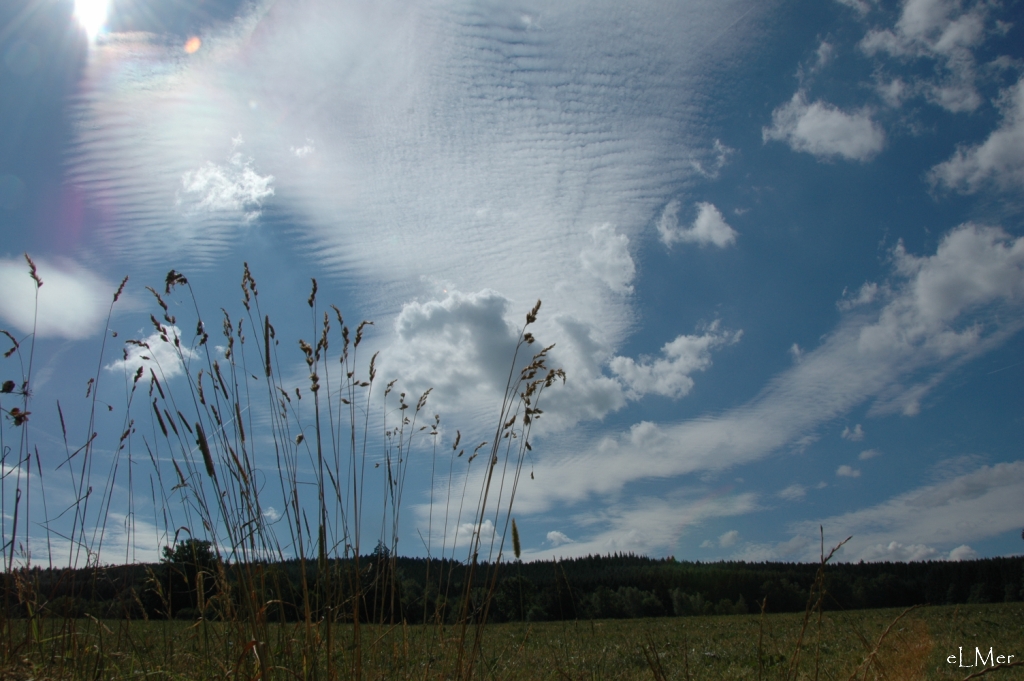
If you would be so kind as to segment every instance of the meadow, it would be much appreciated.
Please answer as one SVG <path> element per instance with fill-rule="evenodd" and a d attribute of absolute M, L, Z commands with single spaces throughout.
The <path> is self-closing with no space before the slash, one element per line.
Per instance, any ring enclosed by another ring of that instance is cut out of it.
<path fill-rule="evenodd" d="M 242 311 L 208 322 L 186 277 L 172 269 L 159 289 L 147 287 L 155 303 L 150 337 L 122 339 L 120 364 L 110 364 L 108 340 L 118 337 L 109 322 L 128 279 L 113 293 L 96 374 L 87 382 L 81 424 L 60 412 L 60 465 L 43 467 L 35 432 L 33 374 L 36 338 L 1 331 L 11 346 L 4 355 L 0 426 L 3 571 L 0 575 L 0 673 L 10 679 L 242 678 L 247 679 L 776 679 L 819 678 L 877 679 L 970 678 L 981 670 L 951 666 L 947 656 L 976 646 L 1016 656 L 1011 667 L 986 670 L 1021 679 L 1024 612 L 1020 603 L 848 612 L 830 610 L 825 547 L 803 613 L 775 614 L 761 600 L 761 613 L 649 619 L 495 623 L 500 569 L 522 553 L 513 510 L 543 392 L 566 379 L 531 332 L 541 301 L 526 313 L 488 439 L 464 446 L 461 430 L 441 427 L 441 417 L 428 409 L 429 391 L 415 397 L 377 375 L 377 354 L 367 359 L 358 352 L 371 323 L 348 327 L 339 309 L 319 307 L 316 280 L 311 280 L 309 340 L 285 338 L 297 361 L 280 358 L 281 335 L 260 306 L 256 280 L 246 265 L 241 280 Z M 422 539 L 428 558 L 418 626 L 402 616 L 398 537 L 412 460 L 429 469 L 432 491 Z M 141 573 L 101 598 L 103 565 L 126 561 L 110 557 L 111 510 L 127 502 L 124 532 L 130 542 L 163 546 L 163 562 L 130 568 Z M 98 413 L 116 409 L 98 398 L 107 366 L 121 366 L 125 388 L 118 432 L 101 432 Z M 72 490 L 70 506 L 48 507 L 46 489 Z M 39 291 L 45 280 L 27 255 L 27 273 Z M 157 536 L 145 536 L 138 517 L 153 517 Z M 283 564 L 294 566 L 295 581 L 280 576 Z M 431 558 L 450 567 L 430 571 Z"/>
<path fill-rule="evenodd" d="M 960 667 L 976 663 L 976 652 L 1019 656 L 1024 642 L 1024 605 L 1014 604 L 921 607 L 908 612 L 889 609 L 826 613 L 805 630 L 803 613 L 643 619 L 487 624 L 476 672 L 477 678 L 518 680 L 563 679 L 976 679 L 979 672 L 1000 679 L 1024 679 L 1024 667 Z M 137 679 L 248 678 L 255 649 L 223 622 L 55 620 L 42 623 L 43 640 L 6 662 L 5 679 Z M 363 672 L 366 679 L 453 679 L 458 627 L 398 625 L 367 625 Z M 326 650 L 321 640 L 319 654 L 309 658 L 304 624 L 274 625 L 267 630 L 280 667 L 269 671 L 282 678 L 326 678 Z M 349 646 L 333 649 L 335 669 L 349 669 L 353 652 Z M 351 624 L 335 632 L 344 640 L 351 636 Z M 323 637 L 323 624 L 315 632 Z"/>

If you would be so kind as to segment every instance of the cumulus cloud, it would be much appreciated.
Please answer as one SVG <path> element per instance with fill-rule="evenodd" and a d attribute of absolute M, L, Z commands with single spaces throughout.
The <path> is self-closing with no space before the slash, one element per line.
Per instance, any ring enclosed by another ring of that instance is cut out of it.
<path fill-rule="evenodd" d="M 839 477 L 849 477 L 853 478 L 860 477 L 861 473 L 859 470 L 855 469 L 848 465 L 841 465 L 837 468 L 836 475 Z"/>
<path fill-rule="evenodd" d="M 90 270 L 70 260 L 55 260 L 35 259 L 38 275 L 44 283 L 38 290 L 38 315 L 36 309 L 36 285 L 29 275 L 29 266 L 24 258 L 0 259 L 0 319 L 22 334 L 30 334 L 34 328 L 40 337 L 56 337 L 76 340 L 86 338 L 100 331 L 117 286 L 109 283 Z"/>
<path fill-rule="evenodd" d="M 864 436 L 864 432 L 861 424 L 856 424 L 856 426 L 851 430 L 847 425 L 842 432 L 840 436 L 844 439 L 855 442 L 863 440 Z"/>
<path fill-rule="evenodd" d="M 682 397 L 689 393 L 694 384 L 691 374 L 704 370 L 711 365 L 711 351 L 717 347 L 738 342 L 743 332 L 728 333 L 720 331 L 720 322 L 716 320 L 702 335 L 681 335 L 661 348 L 661 357 L 655 358 L 643 357 L 638 361 L 628 357 L 614 357 L 610 363 L 610 369 L 622 382 L 626 389 L 627 398 L 634 400 L 648 394 L 653 394 L 676 398 Z"/>
<path fill-rule="evenodd" d="M 551 531 L 546 534 L 547 542 L 554 548 L 564 545 L 574 543 L 572 539 L 565 534 L 559 531 Z"/>
<path fill-rule="evenodd" d="M 929 173 L 929 178 L 933 184 L 964 193 L 973 193 L 990 183 L 1004 190 L 1012 190 L 1024 187 L 1024 82 L 1018 81 L 1014 86 L 1004 91 L 999 100 L 1002 117 L 999 127 L 981 144 L 959 147 L 949 159 L 935 166 Z"/>
<path fill-rule="evenodd" d="M 445 412 L 455 407 L 469 414 L 490 415 L 489 409 L 501 401 L 519 331 L 507 316 L 511 301 L 495 291 L 485 290 L 469 295 L 453 290 L 443 300 L 407 303 L 395 321 L 396 337 L 382 355 L 381 375 L 397 381 L 413 395 L 432 387 L 431 402 Z M 689 393 L 694 384 L 693 374 L 710 368 L 714 350 L 739 342 L 743 332 L 723 331 L 718 320 L 695 334 L 683 334 L 664 344 L 658 355 L 635 358 L 615 355 L 593 326 L 571 317 L 559 316 L 536 332 L 542 343 L 556 342 L 549 358 L 549 366 L 563 368 L 570 379 L 545 395 L 543 428 L 566 428 L 581 420 L 598 419 L 650 394 L 678 399 Z M 525 352 L 520 359 L 528 363 L 531 352 Z"/>
<path fill-rule="evenodd" d="M 868 449 L 863 451 L 859 454 L 858 459 L 862 461 L 871 459 L 881 455 L 880 451 L 876 449 Z"/>
<path fill-rule="evenodd" d="M 178 201 L 188 212 L 233 212 L 242 213 L 245 221 L 250 222 L 260 217 L 263 201 L 274 194 L 272 175 L 261 176 L 253 168 L 253 160 L 236 151 L 225 165 L 208 162 L 198 168 L 184 173 L 181 180 L 182 197 Z"/>
<path fill-rule="evenodd" d="M 806 152 L 823 159 L 839 157 L 849 160 L 866 161 L 878 154 L 885 146 L 885 134 L 880 125 L 872 120 L 870 110 L 863 109 L 850 113 L 845 112 L 830 104 L 820 101 L 809 103 L 803 90 L 795 93 L 791 100 L 772 112 L 772 126 L 762 128 L 763 141 L 783 141 L 795 151 Z"/>
<path fill-rule="evenodd" d="M 950 551 L 948 556 L 948 560 L 953 561 L 963 561 L 978 559 L 978 554 L 974 549 L 964 543 Z"/>
<path fill-rule="evenodd" d="M 917 79 L 909 85 L 898 79 L 889 85 L 898 84 L 901 91 L 923 93 L 931 102 L 953 112 L 974 111 L 983 101 L 976 88 L 976 65 L 973 51 L 982 45 L 988 33 L 999 28 L 987 29 L 991 3 L 980 2 L 964 3 L 957 0 L 907 0 L 895 25 L 890 28 L 877 28 L 868 32 L 860 43 L 861 50 L 868 55 L 884 54 L 903 60 L 926 58 L 938 63 L 937 76 Z M 898 106 L 905 93 L 891 90 L 881 93 L 891 105 Z"/>
<path fill-rule="evenodd" d="M 467 547 L 474 543 L 478 533 L 480 538 L 481 554 L 488 555 L 490 545 L 498 546 L 501 541 L 501 535 L 497 533 L 494 524 L 491 519 L 486 519 L 482 524 L 478 524 L 469 522 L 461 523 L 455 529 L 452 536 L 445 542 L 448 547 Z"/>
<path fill-rule="evenodd" d="M 505 317 L 511 301 L 493 290 L 486 289 L 469 295 L 453 290 L 444 300 L 405 304 L 395 322 L 395 339 L 385 355 L 380 372 L 390 380 L 395 378 L 412 394 L 419 394 L 433 387 L 432 401 L 473 410 L 474 406 L 500 404 L 519 332 Z"/>
<path fill-rule="evenodd" d="M 738 541 L 739 533 L 737 530 L 732 530 L 724 533 L 718 538 L 718 543 L 720 547 L 727 548 L 735 545 Z"/>
<path fill-rule="evenodd" d="M 696 203 L 698 214 L 693 224 L 686 228 L 680 228 L 678 218 L 680 204 L 678 200 L 673 200 L 667 204 L 657 224 L 660 239 L 667 247 L 677 242 L 695 243 L 701 246 L 712 244 L 720 248 L 724 248 L 734 243 L 737 237 L 736 231 L 726 223 L 722 214 L 713 204 L 705 202 Z"/>
<path fill-rule="evenodd" d="M 590 233 L 590 242 L 581 250 L 580 258 L 584 271 L 595 277 L 617 293 L 630 293 L 634 290 L 630 284 L 635 274 L 635 264 L 629 252 L 629 238 L 625 235 L 616 233 L 615 229 L 609 224 L 593 227 Z"/>
<path fill-rule="evenodd" d="M 104 367 L 109 371 L 118 371 L 133 375 L 141 368 L 146 376 L 151 369 L 162 379 L 169 379 L 184 372 L 188 362 L 197 357 L 196 353 L 182 343 L 175 347 L 175 339 L 181 337 L 180 329 L 174 325 L 165 327 L 167 331 L 166 337 L 157 331 L 141 340 L 141 344 L 125 343 L 122 358 Z"/>

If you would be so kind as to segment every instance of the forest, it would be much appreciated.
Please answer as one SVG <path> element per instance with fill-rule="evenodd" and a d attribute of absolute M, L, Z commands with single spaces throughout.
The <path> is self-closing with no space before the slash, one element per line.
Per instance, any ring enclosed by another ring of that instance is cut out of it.
<path fill-rule="evenodd" d="M 332 608 L 317 603 L 351 603 L 344 592 L 358 571 L 362 600 L 357 614 L 362 622 L 453 622 L 466 615 L 478 621 L 505 622 L 743 614 L 764 610 L 770 613 L 805 611 L 820 564 L 810 563 L 695 562 L 621 554 L 550 561 L 502 563 L 496 572 L 481 564 L 472 573 L 468 565 L 456 561 L 393 556 L 381 543 L 374 552 L 357 560 L 337 560 L 329 562 L 330 580 L 314 559 L 260 564 L 240 564 L 221 560 L 208 541 L 189 539 L 165 550 L 161 563 L 88 568 L 80 570 L 35 568 L 1 575 L 5 613 L 14 617 L 29 615 L 17 594 L 26 579 L 38 596 L 35 614 L 63 618 L 92 617 L 122 619 L 219 619 L 232 611 L 242 570 L 266 588 L 269 621 L 320 621 Z M 1024 561 L 1020 556 L 955 562 L 943 561 L 896 563 L 838 563 L 825 565 L 825 610 L 845 610 L 971 603 L 1024 601 Z M 335 618 L 352 619 L 349 613 L 334 613 Z M 303 599 L 304 588 L 315 597 Z"/>

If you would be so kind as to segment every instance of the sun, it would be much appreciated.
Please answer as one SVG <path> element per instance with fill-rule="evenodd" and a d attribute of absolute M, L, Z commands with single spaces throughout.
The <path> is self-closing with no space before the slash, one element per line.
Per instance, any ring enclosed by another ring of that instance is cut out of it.
<path fill-rule="evenodd" d="M 75 0 L 75 8 L 74 13 L 77 20 L 80 25 L 90 39 L 94 39 L 104 26 L 107 20 L 108 8 L 109 0 Z"/>

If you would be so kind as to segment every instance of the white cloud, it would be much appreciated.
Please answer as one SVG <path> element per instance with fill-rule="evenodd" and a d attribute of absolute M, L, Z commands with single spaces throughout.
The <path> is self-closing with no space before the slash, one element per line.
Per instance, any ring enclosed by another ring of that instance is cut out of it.
<path fill-rule="evenodd" d="M 609 365 L 612 372 L 619 377 L 626 388 L 627 398 L 635 400 L 647 394 L 653 394 L 676 398 L 682 397 L 689 393 L 694 384 L 691 374 L 697 371 L 702 371 L 711 365 L 711 351 L 717 347 L 738 342 L 743 332 L 728 333 L 719 331 L 720 324 L 717 320 L 701 335 L 681 335 L 663 346 L 661 351 L 662 357 L 653 359 L 642 357 L 639 362 L 631 358 L 618 356 L 612 359 Z"/>
<path fill-rule="evenodd" d="M 898 88 L 880 92 L 891 106 L 899 106 L 907 93 L 923 93 L 931 102 L 952 112 L 974 111 L 983 102 L 975 86 L 976 66 L 973 51 L 985 41 L 990 4 L 985 2 L 963 3 L 956 0 L 907 0 L 903 5 L 900 17 L 892 28 L 880 28 L 869 31 L 860 43 L 861 49 L 869 56 L 881 53 L 903 60 L 926 58 L 935 60 L 939 66 L 935 77 L 914 79 L 909 86 L 899 79 L 889 84 Z"/>
<path fill-rule="evenodd" d="M 817 536 L 819 526 L 824 526 L 828 538 L 854 536 L 843 552 L 843 560 L 917 560 L 941 557 L 941 547 L 951 547 L 950 560 L 969 556 L 969 548 L 958 546 L 967 541 L 975 541 L 1020 529 L 1019 500 L 1024 494 L 1024 460 L 982 467 L 946 480 L 901 494 L 878 505 L 832 517 L 795 524 L 793 534 L 809 539 Z"/>
<path fill-rule="evenodd" d="M 867 14 L 872 8 L 876 4 L 876 0 L 835 0 L 839 3 L 850 7 L 856 10 L 862 16 Z"/>
<path fill-rule="evenodd" d="M 796 343 L 793 343 L 790 348 L 789 352 L 794 361 L 797 362 L 801 361 L 804 353 L 803 349 Z"/>
<path fill-rule="evenodd" d="M 737 530 L 732 530 L 722 534 L 719 538 L 718 541 L 719 546 L 723 548 L 727 548 L 735 545 L 738 541 L 739 533 Z"/>
<path fill-rule="evenodd" d="M 382 0 L 365 13 L 328 0 L 309 0 L 269 14 L 257 9 L 205 38 L 202 65 L 140 36 L 123 36 L 102 45 L 87 66 L 72 111 L 76 124 L 68 174 L 90 202 L 103 208 L 105 241 L 116 255 L 147 266 L 217 265 L 243 235 L 237 224 L 270 202 L 286 216 L 301 256 L 332 276 L 343 273 L 365 316 L 385 325 L 403 303 L 432 295 L 423 282 L 441 279 L 460 291 L 497 290 L 517 304 L 543 295 L 546 309 L 600 330 L 602 345 L 613 350 L 625 341 L 637 320 L 629 296 L 608 296 L 608 284 L 624 291 L 633 279 L 622 269 L 602 281 L 587 270 L 579 252 L 595 225 L 610 224 L 632 244 L 681 185 L 697 175 L 711 176 L 729 154 L 725 144 L 710 147 L 702 121 L 679 116 L 711 89 L 701 36 L 716 35 L 715 54 L 720 56 L 754 49 L 759 6 L 738 23 L 735 7 L 707 1 L 640 10 L 605 4 L 581 13 L 569 6 L 547 7 L 529 25 L 508 5 L 416 4 Z M 226 162 L 211 151 L 240 131 L 252 161 Z M 298 160 L 304 140 L 315 140 L 315 151 Z M 147 116 L 125 117 L 123 111 L 146 110 Z M 183 209 L 167 220 L 177 197 Z M 650 69 L 651 54 L 658 55 L 659 69 Z"/>
<path fill-rule="evenodd" d="M 852 431 L 847 425 L 841 433 L 841 438 L 851 441 L 861 441 L 864 437 L 864 432 L 861 424 L 856 424 L 855 428 Z"/>
<path fill-rule="evenodd" d="M 223 211 L 243 213 L 245 221 L 250 222 L 260 217 L 263 201 L 274 194 L 272 175 L 261 176 L 252 168 L 253 161 L 237 152 L 232 155 L 227 164 L 223 165 L 207 162 L 197 169 L 184 173 L 181 180 L 181 187 L 185 197 L 179 201 L 190 212 L 216 212 Z"/>
<path fill-rule="evenodd" d="M 806 495 L 806 489 L 804 486 L 797 484 L 793 484 L 778 492 L 779 497 L 788 501 L 793 501 L 804 498 Z"/>
<path fill-rule="evenodd" d="M 871 119 L 871 112 L 865 108 L 849 114 L 821 100 L 808 104 L 805 93 L 801 90 L 795 93 L 791 100 L 773 111 L 771 127 L 762 128 L 763 141 L 783 141 L 796 151 L 809 153 L 819 158 L 841 157 L 848 160 L 868 161 L 879 153 L 885 145 L 885 135 L 881 127 Z"/>
<path fill-rule="evenodd" d="M 480 550 L 482 556 L 489 555 L 489 547 L 492 545 L 496 547 L 501 543 L 501 536 L 497 533 L 492 519 L 486 519 L 480 524 L 467 522 L 459 524 L 457 532 L 446 545 L 457 547 L 469 546 L 475 542 L 478 533 L 480 538 Z"/>
<path fill-rule="evenodd" d="M 845 311 L 850 310 L 856 307 L 869 304 L 875 301 L 881 294 L 886 293 L 885 289 L 875 282 L 865 282 L 860 288 L 855 297 L 850 297 L 846 289 L 844 289 L 842 298 L 837 303 L 838 309 Z"/>
<path fill-rule="evenodd" d="M 415 396 L 432 387 L 431 403 L 443 413 L 458 410 L 469 416 L 490 418 L 503 394 L 519 330 L 507 317 L 511 302 L 496 291 L 486 290 L 469 295 L 453 290 L 443 300 L 407 303 L 395 321 L 395 338 L 383 353 L 379 368 L 382 379 L 398 379 L 400 387 Z M 694 385 L 693 373 L 709 368 L 714 350 L 738 342 L 743 333 L 722 331 L 718 320 L 694 335 L 683 334 L 664 344 L 658 356 L 634 358 L 614 355 L 597 329 L 577 319 L 561 316 L 533 328 L 539 343 L 520 352 L 523 365 L 541 345 L 556 343 L 548 359 L 549 368 L 563 368 L 570 379 L 545 393 L 544 419 L 536 426 L 545 432 L 567 428 L 582 420 L 598 419 L 625 406 L 628 400 L 638 400 L 649 394 L 677 398 L 687 395 Z"/>
<path fill-rule="evenodd" d="M 29 276 L 29 267 L 24 258 L 0 259 L 0 319 L 22 334 L 32 333 L 34 323 L 39 337 L 57 337 L 76 340 L 86 338 L 100 331 L 117 286 L 110 284 L 96 274 L 73 261 L 61 259 L 55 260 L 35 259 L 38 274 L 44 285 L 38 289 L 38 314 L 36 314 L 36 284 Z"/>
<path fill-rule="evenodd" d="M 143 345 L 125 343 L 122 358 L 104 367 L 109 371 L 121 371 L 133 376 L 141 366 L 146 376 L 151 368 L 160 379 L 168 379 L 183 373 L 188 362 L 198 356 L 183 341 L 177 347 L 174 340 L 181 337 L 180 328 L 168 324 L 166 337 L 157 331 L 140 341 Z"/>
<path fill-rule="evenodd" d="M 541 460 L 535 470 L 537 479 L 517 497 L 517 506 L 535 512 L 619 491 L 630 482 L 724 469 L 758 459 L 798 441 L 867 400 L 874 400 L 873 412 L 882 413 L 916 404 L 955 367 L 1001 344 L 1024 326 L 1024 238 L 1012 239 L 1001 230 L 967 224 L 953 230 L 942 239 L 935 254 L 915 257 L 900 246 L 893 251 L 893 272 L 882 296 L 871 305 L 848 312 L 838 327 L 816 348 L 805 352 L 803 360 L 776 376 L 753 401 L 724 413 L 674 424 L 636 423 L 628 431 L 587 441 L 576 435 L 553 436 L 547 448 L 560 453 Z M 643 466 L 636 465 L 637 453 L 643 453 Z"/>
<path fill-rule="evenodd" d="M 999 101 L 1002 112 L 1002 120 L 998 128 L 980 145 L 959 147 L 951 158 L 935 166 L 929 174 L 932 183 L 965 193 L 974 193 L 990 182 L 1004 190 L 1012 190 L 1024 187 L 1024 82 L 1018 81 L 1014 86 L 1003 91 Z"/>
<path fill-rule="evenodd" d="M 593 228 L 590 233 L 590 242 L 579 252 L 583 270 L 601 281 L 613 291 L 621 294 L 630 293 L 634 290 L 630 284 L 635 274 L 635 264 L 629 253 L 629 240 L 626 235 L 617 233 L 611 225 L 605 224 Z"/>
<path fill-rule="evenodd" d="M 418 395 L 432 387 L 431 401 L 443 409 L 455 407 L 473 412 L 482 408 L 490 409 L 500 404 L 519 332 L 506 318 L 511 302 L 493 290 L 486 289 L 469 295 L 453 290 L 444 300 L 405 304 L 395 322 L 395 338 L 384 354 L 379 373 L 387 381 L 395 379 L 412 395 Z"/>
<path fill-rule="evenodd" d="M 827 41 L 822 41 L 816 51 L 816 61 L 812 68 L 812 72 L 819 71 L 825 67 L 834 59 L 835 53 L 835 46 Z"/>
<path fill-rule="evenodd" d="M 627 552 L 649 555 L 676 551 L 681 536 L 710 519 L 743 515 L 758 509 L 754 494 L 699 493 L 678 491 L 659 498 L 645 497 L 634 500 L 627 504 L 613 503 L 606 504 L 594 512 L 578 515 L 573 518 L 583 531 L 591 530 L 590 536 L 552 549 L 529 551 L 529 560 L 557 557 L 572 557 Z"/>
<path fill-rule="evenodd" d="M 881 455 L 880 451 L 876 449 L 868 449 L 863 451 L 859 454 L 858 459 L 862 461 L 871 459 Z"/>
<path fill-rule="evenodd" d="M 711 153 L 712 159 L 709 164 L 698 160 L 693 161 L 693 167 L 698 173 L 706 178 L 713 180 L 718 178 L 721 171 L 727 164 L 731 156 L 735 154 L 736 150 L 724 144 L 719 139 L 715 139 Z"/>
<path fill-rule="evenodd" d="M 861 473 L 859 470 L 855 469 L 848 465 L 841 465 L 837 468 L 836 475 L 839 477 L 849 477 L 853 478 L 860 477 Z"/>
<path fill-rule="evenodd" d="M 899 108 L 903 103 L 913 92 L 912 88 L 901 78 L 897 77 L 887 81 L 880 80 L 876 82 L 875 90 L 888 106 L 895 108 Z"/>
<path fill-rule="evenodd" d="M 312 139 L 307 138 L 306 143 L 302 146 L 297 148 L 292 145 L 289 149 L 293 155 L 298 158 L 303 158 L 315 152 L 316 150 Z"/>
<path fill-rule="evenodd" d="M 713 204 L 705 202 L 697 203 L 698 215 L 690 228 L 680 228 L 678 223 L 679 201 L 673 200 L 667 204 L 657 224 L 660 239 L 667 247 L 677 242 L 694 243 L 703 246 L 711 244 L 723 248 L 733 244 L 738 236 L 735 230 L 728 225 L 720 212 Z"/>
<path fill-rule="evenodd" d="M 950 551 L 948 556 L 948 560 L 953 561 L 963 561 L 978 559 L 978 554 L 974 549 L 964 543 Z"/>
<path fill-rule="evenodd" d="M 564 533 L 557 531 L 549 531 L 546 536 L 548 543 L 554 548 L 567 544 L 575 543 L 574 541 Z"/>
<path fill-rule="evenodd" d="M 940 559 L 939 552 L 934 548 L 921 544 L 904 545 L 893 540 L 886 545 L 878 544 L 864 548 L 858 558 L 867 562 L 899 562 L 920 561 Z"/>

